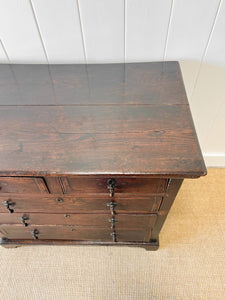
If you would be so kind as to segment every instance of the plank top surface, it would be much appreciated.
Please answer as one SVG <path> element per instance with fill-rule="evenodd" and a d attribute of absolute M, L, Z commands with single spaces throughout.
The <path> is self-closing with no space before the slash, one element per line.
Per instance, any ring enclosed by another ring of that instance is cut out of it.
<path fill-rule="evenodd" d="M 198 177 L 205 174 L 206 170 L 195 132 L 178 62 L 155 62 L 149 63 L 90 65 L 0 65 L 0 175 L 11 175 L 78 174 L 116 174 L 158 176 L 191 177 Z"/>
<path fill-rule="evenodd" d="M 0 65 L 0 105 L 99 105 L 145 104 L 183 104 L 187 101 L 185 96 L 183 83 L 178 63 L 174 62 L 170 62 L 160 63 L 155 62 L 151 63 L 116 64 L 72 65 Z"/>

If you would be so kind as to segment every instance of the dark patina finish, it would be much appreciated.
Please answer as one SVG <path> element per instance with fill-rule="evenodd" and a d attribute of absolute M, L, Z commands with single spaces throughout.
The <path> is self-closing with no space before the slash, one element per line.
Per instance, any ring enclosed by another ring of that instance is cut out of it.
<path fill-rule="evenodd" d="M 49 244 L 56 245 L 66 244 L 95 245 L 117 245 L 140 246 L 153 250 L 158 249 L 158 235 L 184 178 L 197 178 L 206 174 L 206 170 L 194 127 L 184 87 L 180 68 L 178 62 L 154 62 L 150 63 L 77 65 L 0 65 L 0 226 L 1 244 L 6 247 L 11 247 L 24 244 L 33 245 Z"/>

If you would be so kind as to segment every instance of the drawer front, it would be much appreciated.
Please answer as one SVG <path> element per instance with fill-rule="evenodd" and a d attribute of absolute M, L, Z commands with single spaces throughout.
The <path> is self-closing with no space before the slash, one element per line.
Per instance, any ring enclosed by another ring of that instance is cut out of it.
<path fill-rule="evenodd" d="M 112 220 L 111 214 L 51 214 L 29 213 L 12 213 L 14 214 L 0 213 L 0 224 L 24 224 L 24 226 L 39 225 L 63 225 L 86 226 L 97 226 L 110 229 L 113 223 L 116 228 L 143 228 L 148 227 L 152 228 L 154 226 L 156 219 L 156 215 L 152 214 L 117 214 Z"/>
<path fill-rule="evenodd" d="M 130 177 L 121 177 L 117 176 L 112 178 L 106 177 L 76 176 L 78 177 L 61 177 L 60 180 L 64 194 L 75 193 L 109 193 L 110 179 L 114 179 L 115 185 L 114 190 L 115 194 L 120 193 L 134 193 L 157 194 L 164 193 L 166 189 L 167 179 L 150 178 Z"/>
<path fill-rule="evenodd" d="M 50 226 L 31 226 L 25 227 L 21 225 L 1 225 L 0 230 L 1 236 L 10 239 L 35 239 L 66 240 L 91 241 L 112 241 L 112 235 L 111 237 L 112 230 L 103 228 L 95 227 L 88 227 L 64 226 L 56 226 L 58 225 Z M 117 229 L 117 241 L 149 241 L 151 231 L 148 227 L 144 229 Z"/>
<path fill-rule="evenodd" d="M 34 195 L 30 196 L 26 195 L 14 195 L 13 194 L 6 196 L 0 196 L 0 212 L 5 212 L 9 211 L 7 207 L 8 202 L 10 209 L 14 212 L 26 212 L 59 213 L 88 212 L 106 213 L 110 211 L 109 205 L 110 201 L 109 197 L 100 194 L 98 195 L 93 195 L 89 196 L 85 195 L 80 196 L 64 195 L 40 195 L 42 196 Z M 158 209 L 163 198 L 159 196 L 139 196 L 136 198 L 132 198 L 128 196 L 121 195 L 114 197 L 114 201 L 116 205 L 114 209 L 117 212 L 142 212 L 147 213 L 156 212 Z"/>
<path fill-rule="evenodd" d="M 44 178 L 37 177 L 33 178 L 29 177 L 0 177 L 0 196 L 4 193 L 26 194 L 39 194 L 41 193 L 48 194 L 48 190 L 43 179 Z"/>

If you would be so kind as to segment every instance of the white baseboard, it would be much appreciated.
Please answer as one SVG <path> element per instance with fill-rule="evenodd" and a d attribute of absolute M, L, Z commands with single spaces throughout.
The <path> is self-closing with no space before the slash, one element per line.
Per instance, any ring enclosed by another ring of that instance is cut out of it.
<path fill-rule="evenodd" d="M 225 167 L 225 154 L 207 153 L 203 153 L 203 158 L 204 156 L 205 163 L 207 167 Z"/>

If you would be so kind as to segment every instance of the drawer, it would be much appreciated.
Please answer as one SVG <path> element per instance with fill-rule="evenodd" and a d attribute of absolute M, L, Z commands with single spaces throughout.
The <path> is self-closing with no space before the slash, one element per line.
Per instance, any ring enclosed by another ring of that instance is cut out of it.
<path fill-rule="evenodd" d="M 34 239 L 34 234 L 38 239 L 63 240 L 91 241 L 112 241 L 112 235 L 111 237 L 112 230 L 103 228 L 95 227 L 88 227 L 64 226 L 52 225 L 46 226 L 39 225 L 37 226 L 31 226 L 25 227 L 21 225 L 0 225 L 0 232 L 1 236 L 10 239 Z M 149 241 L 151 232 L 149 228 L 143 229 L 118 229 L 116 232 L 117 241 Z"/>
<path fill-rule="evenodd" d="M 96 226 L 110 229 L 113 222 L 117 228 L 143 228 L 148 227 L 152 228 L 154 226 L 156 219 L 156 215 L 152 214 L 118 214 L 114 216 L 115 224 L 110 214 L 51 214 L 29 213 L 12 213 L 14 214 L 0 213 L 0 224 L 20 224 L 22 223 L 27 226 L 34 225 L 63 225 L 86 226 Z"/>
<path fill-rule="evenodd" d="M 38 194 L 42 193 L 47 194 L 49 193 L 44 181 L 43 178 L 37 177 L 0 177 L 0 195 L 3 193 L 27 194 Z"/>
<path fill-rule="evenodd" d="M 109 197 L 101 194 L 91 195 L 83 195 L 79 196 L 67 195 L 40 195 L 42 196 L 34 195 L 30 196 L 26 195 L 14 195 L 13 194 L 6 196 L 0 196 L 0 212 L 5 212 L 9 211 L 9 209 L 16 213 L 17 212 L 31 212 L 54 213 L 69 213 L 82 212 L 101 213 L 105 213 L 110 211 L 109 205 L 110 201 L 111 201 Z M 114 201 L 116 205 L 113 209 L 117 212 L 142 212 L 147 213 L 156 212 L 158 209 L 163 198 L 159 196 L 147 196 L 140 195 L 136 198 L 126 195 L 118 195 L 114 197 Z"/>
<path fill-rule="evenodd" d="M 64 194 L 75 193 L 109 193 L 110 189 L 110 181 L 114 186 L 114 194 L 121 193 L 136 193 L 157 194 L 164 193 L 166 189 L 167 179 L 150 178 L 132 177 L 123 177 L 118 176 L 110 178 L 111 177 L 81 176 L 77 176 L 73 177 L 61 177 L 60 180 Z"/>

